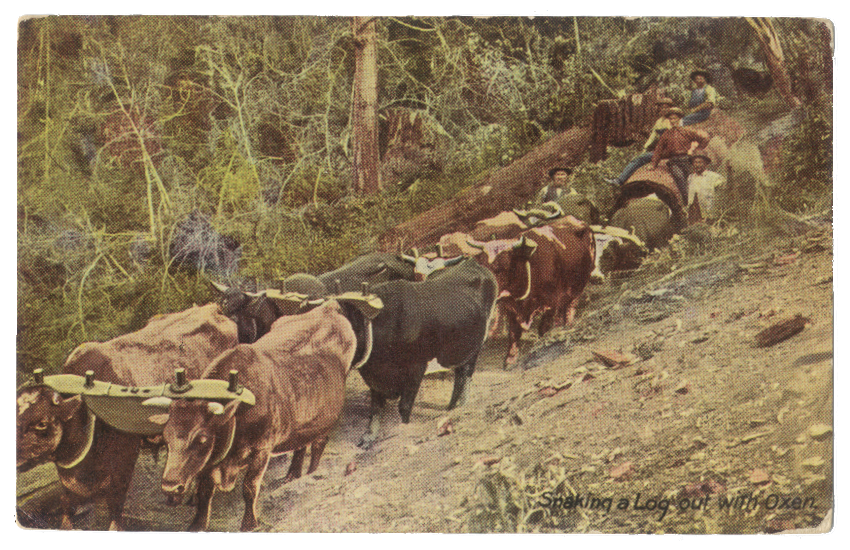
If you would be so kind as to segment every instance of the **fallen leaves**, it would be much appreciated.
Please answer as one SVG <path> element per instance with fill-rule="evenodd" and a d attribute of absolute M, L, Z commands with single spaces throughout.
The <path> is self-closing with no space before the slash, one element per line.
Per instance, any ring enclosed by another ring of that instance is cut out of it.
<path fill-rule="evenodd" d="M 622 464 L 613 468 L 610 472 L 610 477 L 615 481 L 622 481 L 628 479 L 632 475 L 634 471 L 633 464 L 630 462 L 626 462 Z"/>
<path fill-rule="evenodd" d="M 454 429 L 452 421 L 449 417 L 441 417 L 437 422 L 437 436 L 439 437 L 447 435 L 454 433 Z"/>
<path fill-rule="evenodd" d="M 763 485 L 768 485 L 771 481 L 770 475 L 762 469 L 755 469 L 750 472 L 749 479 L 750 483 L 758 486 Z"/>
<path fill-rule="evenodd" d="M 823 440 L 829 437 L 832 433 L 832 427 L 824 424 L 816 424 L 809 427 L 808 432 L 811 437 L 816 440 L 819 441 Z"/>
<path fill-rule="evenodd" d="M 635 358 L 632 354 L 624 354 L 609 350 L 591 350 L 592 354 L 597 361 L 603 365 L 610 368 L 621 368 L 627 366 L 633 362 Z"/>

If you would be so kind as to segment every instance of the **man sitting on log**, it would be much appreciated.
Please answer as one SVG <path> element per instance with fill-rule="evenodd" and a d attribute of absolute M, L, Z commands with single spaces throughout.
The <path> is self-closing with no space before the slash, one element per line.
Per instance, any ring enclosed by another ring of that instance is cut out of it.
<path fill-rule="evenodd" d="M 666 111 L 673 105 L 673 100 L 669 98 L 664 97 L 657 99 L 656 103 L 662 115 L 657 119 L 643 148 L 643 152 L 628 163 L 619 176 L 606 180 L 607 183 L 615 186 L 619 186 L 626 182 L 634 172 L 652 160 L 653 151 L 658 141 L 663 133 L 670 128 L 670 123 L 666 116 Z"/>
<path fill-rule="evenodd" d="M 718 173 L 708 170 L 707 167 L 711 160 L 707 155 L 698 153 L 690 157 L 693 172 L 688 178 L 689 195 L 688 200 L 689 204 L 693 204 L 696 196 L 698 199 L 701 213 L 706 222 L 710 223 L 718 218 L 717 203 L 715 199 L 716 189 L 725 182 L 725 178 Z"/>
<path fill-rule="evenodd" d="M 671 128 L 664 133 L 659 140 L 652 157 L 653 169 L 657 169 L 660 161 L 667 159 L 667 166 L 677 186 L 684 205 L 688 205 L 688 177 L 691 171 L 690 156 L 697 147 L 705 148 L 709 141 L 709 136 L 706 132 L 682 127 L 681 123 L 684 112 L 676 107 L 669 109 L 666 116 L 670 122 Z"/>
<path fill-rule="evenodd" d="M 713 108 L 717 105 L 718 95 L 714 87 L 710 85 L 711 78 L 709 73 L 704 70 L 697 69 L 690 74 L 690 78 L 695 86 L 691 93 L 688 105 L 690 113 L 682 119 L 682 126 L 686 126 L 699 123 L 708 119 Z"/>

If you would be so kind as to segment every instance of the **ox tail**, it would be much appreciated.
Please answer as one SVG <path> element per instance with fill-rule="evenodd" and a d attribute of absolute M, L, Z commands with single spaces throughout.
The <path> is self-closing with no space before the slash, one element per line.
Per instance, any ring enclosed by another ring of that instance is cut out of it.
<path fill-rule="evenodd" d="M 366 318 L 366 348 L 361 359 L 356 364 L 352 366 L 352 369 L 356 370 L 361 368 L 369 359 L 372 351 L 373 343 L 373 333 L 372 322 Z"/>

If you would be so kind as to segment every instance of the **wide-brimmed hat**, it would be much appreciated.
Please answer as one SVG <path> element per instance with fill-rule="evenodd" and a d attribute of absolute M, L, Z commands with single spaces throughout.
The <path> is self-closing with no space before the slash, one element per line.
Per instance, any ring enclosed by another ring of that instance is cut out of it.
<path fill-rule="evenodd" d="M 690 73 L 690 79 L 693 80 L 697 75 L 701 75 L 705 78 L 707 83 L 711 83 L 711 76 L 709 72 L 703 69 L 696 69 Z"/>
<path fill-rule="evenodd" d="M 695 153 L 689 157 L 689 161 L 692 163 L 696 158 L 700 158 L 704 159 L 709 165 L 712 161 L 712 159 L 705 154 L 701 153 Z"/>
<path fill-rule="evenodd" d="M 555 173 L 559 171 L 565 171 L 568 175 L 572 173 L 572 169 L 567 167 L 560 166 L 556 166 L 549 169 L 548 174 L 549 178 L 553 178 Z"/>
<path fill-rule="evenodd" d="M 668 109 L 665 114 L 665 118 L 669 118 L 670 115 L 675 114 L 679 116 L 679 117 L 683 117 L 685 113 L 684 112 L 683 110 L 677 107 L 673 107 L 669 109 Z"/>

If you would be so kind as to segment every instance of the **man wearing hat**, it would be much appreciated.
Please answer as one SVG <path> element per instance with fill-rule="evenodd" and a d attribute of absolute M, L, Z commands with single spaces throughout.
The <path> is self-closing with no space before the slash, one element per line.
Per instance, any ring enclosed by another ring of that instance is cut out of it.
<path fill-rule="evenodd" d="M 570 177 L 572 170 L 567 167 L 557 166 L 550 169 L 548 173 L 551 183 L 541 188 L 533 202 L 538 205 L 548 202 L 556 201 L 569 191 L 566 190 L 570 185 Z"/>
<path fill-rule="evenodd" d="M 549 184 L 540 189 L 535 198 L 529 205 L 530 210 L 513 210 L 521 218 L 532 216 L 537 220 L 529 218 L 526 223 L 532 225 L 551 218 L 552 214 L 558 217 L 570 215 L 589 224 L 598 224 L 600 220 L 599 210 L 588 198 L 571 187 L 571 179 L 572 169 L 565 167 L 557 166 L 550 169 L 548 173 L 551 180 Z"/>
<path fill-rule="evenodd" d="M 715 197 L 717 188 L 725 183 L 725 178 L 718 173 L 706 169 L 711 160 L 706 154 L 697 152 L 690 157 L 693 172 L 688 178 L 689 205 L 694 202 L 695 197 L 698 197 L 700 209 L 707 221 L 712 221 L 717 219 L 719 214 Z"/>
<path fill-rule="evenodd" d="M 687 205 L 688 197 L 688 179 L 691 169 L 689 157 L 698 147 L 703 148 L 707 146 L 710 138 L 706 132 L 682 127 L 681 123 L 684 113 L 681 109 L 673 107 L 669 109 L 666 116 L 670 122 L 671 128 L 664 132 L 655 148 L 652 159 L 653 169 L 657 169 L 661 160 L 667 160 L 667 166 L 676 184 L 683 202 Z"/>
<path fill-rule="evenodd" d="M 718 96 L 714 87 L 710 85 L 711 78 L 708 72 L 701 69 L 697 69 L 690 74 L 690 78 L 696 88 L 692 90 L 688 105 L 690 114 L 684 117 L 682 121 L 682 126 L 686 126 L 704 121 L 708 119 L 713 108 L 717 104 Z"/>
<path fill-rule="evenodd" d="M 669 98 L 663 97 L 657 100 L 656 103 L 661 115 L 656 121 L 652 129 L 648 138 L 643 147 L 643 152 L 628 163 L 619 176 L 606 180 L 610 184 L 619 186 L 626 182 L 634 172 L 644 165 L 650 162 L 652 158 L 652 152 L 658 140 L 665 130 L 669 129 L 670 125 L 669 121 L 666 117 L 666 111 L 673 105 L 673 100 Z"/>

